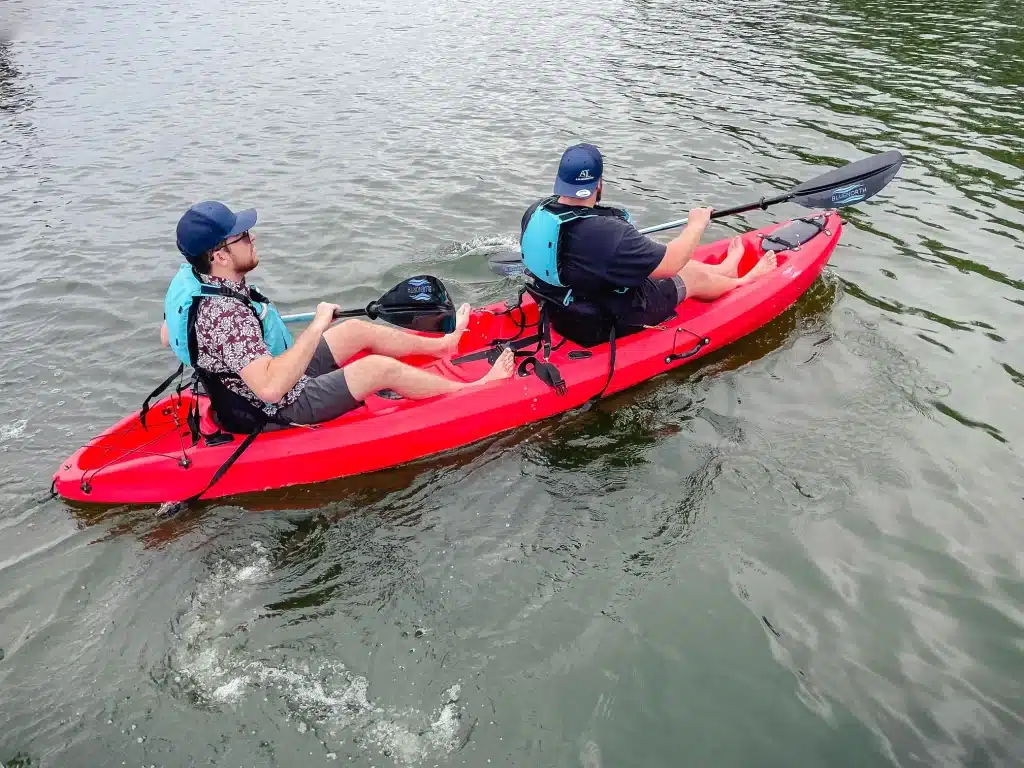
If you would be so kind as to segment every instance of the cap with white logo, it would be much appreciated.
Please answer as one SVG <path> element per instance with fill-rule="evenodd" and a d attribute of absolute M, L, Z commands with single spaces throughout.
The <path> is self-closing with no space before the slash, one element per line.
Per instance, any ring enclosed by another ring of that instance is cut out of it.
<path fill-rule="evenodd" d="M 582 143 L 572 146 L 565 150 L 561 158 L 554 186 L 554 192 L 559 195 L 584 199 L 590 197 L 600 181 L 603 173 L 603 157 L 595 145 Z"/>

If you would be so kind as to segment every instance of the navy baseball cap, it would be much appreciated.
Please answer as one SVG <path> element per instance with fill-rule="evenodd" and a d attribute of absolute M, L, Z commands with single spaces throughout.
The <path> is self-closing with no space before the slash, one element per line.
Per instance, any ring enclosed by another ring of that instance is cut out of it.
<path fill-rule="evenodd" d="M 601 179 L 603 172 L 603 158 L 597 147 L 591 144 L 582 143 L 572 146 L 565 150 L 561 158 L 553 190 L 557 195 L 584 199 L 590 197 Z"/>
<path fill-rule="evenodd" d="M 192 260 L 211 250 L 228 238 L 241 234 L 254 226 L 257 220 L 256 209 L 248 209 L 235 214 L 225 204 L 215 201 L 204 201 L 191 206 L 179 220 L 176 231 L 178 249 L 187 259 Z"/>

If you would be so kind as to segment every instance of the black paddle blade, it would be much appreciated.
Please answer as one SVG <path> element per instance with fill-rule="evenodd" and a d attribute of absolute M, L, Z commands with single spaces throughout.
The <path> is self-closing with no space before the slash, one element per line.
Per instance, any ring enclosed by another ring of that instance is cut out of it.
<path fill-rule="evenodd" d="M 520 251 L 511 248 L 492 254 L 488 260 L 488 265 L 491 271 L 502 276 L 509 277 L 515 277 L 523 275 L 525 271 L 525 265 L 522 260 Z"/>
<path fill-rule="evenodd" d="M 403 281 L 388 292 L 378 301 L 370 304 L 366 310 L 366 314 L 373 319 L 379 318 L 394 325 L 419 331 L 448 333 L 454 330 L 456 309 L 446 288 L 438 278 L 427 275 L 420 275 Z"/>
<path fill-rule="evenodd" d="M 896 149 L 860 160 L 821 175 L 803 183 L 791 190 L 792 200 L 808 208 L 836 208 L 859 203 L 872 197 L 884 188 L 896 175 L 904 161 L 903 155 Z"/>

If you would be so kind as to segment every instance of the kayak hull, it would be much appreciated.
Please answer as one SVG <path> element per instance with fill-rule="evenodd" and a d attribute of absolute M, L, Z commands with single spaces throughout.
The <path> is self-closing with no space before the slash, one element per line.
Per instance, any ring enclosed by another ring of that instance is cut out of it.
<path fill-rule="evenodd" d="M 566 341 L 550 357 L 567 385 L 563 395 L 531 374 L 420 401 L 370 396 L 362 407 L 315 428 L 295 427 L 261 434 L 202 498 L 217 498 L 330 480 L 384 469 L 464 446 L 581 406 L 599 392 L 608 380 L 609 358 L 607 343 L 586 350 Z M 241 435 L 224 444 L 210 445 L 202 438 L 194 446 L 185 416 L 196 395 L 187 389 L 153 404 L 143 428 L 137 412 L 125 417 L 63 461 L 54 476 L 54 491 L 67 500 L 108 504 L 156 504 L 184 499 L 200 492 L 241 442 Z M 621 391 L 715 351 L 762 327 L 795 303 L 818 278 L 841 235 L 842 221 L 834 211 L 829 211 L 825 230 L 796 250 L 779 252 L 777 269 L 713 302 L 688 300 L 679 305 L 674 316 L 660 326 L 617 340 L 615 369 L 604 395 Z M 460 341 L 459 357 L 488 348 L 495 339 L 514 337 L 519 329 L 520 314 L 501 303 L 473 310 L 469 328 Z M 485 359 L 462 363 L 420 357 L 406 362 L 460 381 L 477 380 L 489 367 Z M 783 222 L 743 235 L 746 249 L 741 274 L 761 258 L 760 236 L 787 223 Z M 727 240 L 700 246 L 694 258 L 715 264 L 724 258 Z M 204 434 L 217 431 L 207 412 L 209 401 L 198 395 Z M 521 316 L 536 321 L 536 305 L 526 295 Z"/>

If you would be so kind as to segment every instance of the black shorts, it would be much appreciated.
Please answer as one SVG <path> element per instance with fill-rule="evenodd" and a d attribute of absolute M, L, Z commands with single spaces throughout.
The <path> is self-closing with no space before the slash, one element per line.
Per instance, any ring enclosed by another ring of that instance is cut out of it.
<path fill-rule="evenodd" d="M 651 280 L 652 288 L 648 285 L 645 290 L 645 297 L 646 307 L 638 317 L 629 319 L 638 324 L 654 326 L 663 322 L 673 315 L 677 307 L 686 297 L 686 286 L 677 274 L 671 278 Z"/>
<path fill-rule="evenodd" d="M 629 302 L 626 306 L 599 307 L 588 301 L 574 302 L 567 308 L 557 303 L 548 303 L 547 310 L 552 326 L 556 332 L 583 347 L 590 347 L 607 342 L 611 329 L 609 316 L 615 316 L 616 333 L 619 338 L 643 331 L 645 326 L 657 326 L 673 316 L 678 305 L 686 298 L 686 287 L 679 275 L 672 278 L 647 280 L 638 290 L 642 295 L 630 297 Z"/>
<path fill-rule="evenodd" d="M 310 379 L 294 402 L 278 411 L 280 417 L 296 424 L 313 424 L 330 420 L 358 407 L 362 403 L 353 397 L 348 387 L 343 370 L 339 368 L 326 341 L 321 338 L 313 357 L 305 372 Z"/>

